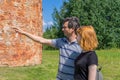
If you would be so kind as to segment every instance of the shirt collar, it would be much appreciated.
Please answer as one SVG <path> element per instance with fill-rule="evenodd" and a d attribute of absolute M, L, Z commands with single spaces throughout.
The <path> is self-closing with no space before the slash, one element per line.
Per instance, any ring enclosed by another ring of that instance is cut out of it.
<path fill-rule="evenodd" d="M 71 42 L 69 42 L 67 38 L 63 38 L 64 41 L 70 44 L 74 43 L 78 43 L 77 40 L 78 39 L 76 39 Z"/>

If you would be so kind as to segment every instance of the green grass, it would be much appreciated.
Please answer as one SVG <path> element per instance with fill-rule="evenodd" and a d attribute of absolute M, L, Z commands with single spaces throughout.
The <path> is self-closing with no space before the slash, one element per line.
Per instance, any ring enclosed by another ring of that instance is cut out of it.
<path fill-rule="evenodd" d="M 56 77 L 58 65 L 59 52 L 57 51 L 43 51 L 42 58 L 43 56 L 42 63 L 42 64 L 34 66 L 24 67 L 9 67 L 11 68 L 5 67 L 0 67 L 0 80 L 56 80 Z M 102 67 L 102 71 L 104 78 L 104 80 L 120 80 L 120 50 L 118 49 L 113 49 L 111 50 L 101 50 L 97 51 L 98 56 L 99 60 L 99 64 L 102 65 L 103 69 Z"/>
<path fill-rule="evenodd" d="M 102 71 L 104 78 L 104 80 L 120 80 L 120 50 L 118 49 L 113 49 L 109 50 L 103 50 L 97 51 L 99 59 L 99 64 L 101 64 L 103 68 L 102 67 Z"/>
<path fill-rule="evenodd" d="M 58 60 L 58 51 L 43 51 L 43 56 L 42 54 L 43 59 L 42 64 L 36 66 L 22 67 L 9 67 L 11 68 L 5 67 L 0 67 L 0 80 L 55 80 L 56 74 L 57 74 Z"/>

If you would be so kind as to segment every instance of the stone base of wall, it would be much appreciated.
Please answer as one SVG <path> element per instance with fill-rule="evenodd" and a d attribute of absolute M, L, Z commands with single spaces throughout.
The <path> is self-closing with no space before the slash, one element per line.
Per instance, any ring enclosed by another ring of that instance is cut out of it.
<path fill-rule="evenodd" d="M 39 50 L 40 46 L 41 45 L 35 45 L 37 46 L 35 50 L 34 48 L 34 53 L 32 48 L 31 50 L 29 46 L 25 46 L 24 44 L 19 45 L 15 45 L 15 46 L 10 48 L 10 49 L 7 50 L 9 51 L 8 53 L 4 44 L 0 44 L 1 45 L 0 48 L 0 66 L 2 67 L 6 66 L 10 67 L 21 66 L 29 66 L 34 65 L 41 64 L 42 60 L 41 62 L 42 58 L 42 56 Z M 11 52 L 12 52 L 13 53 L 9 53 Z"/>

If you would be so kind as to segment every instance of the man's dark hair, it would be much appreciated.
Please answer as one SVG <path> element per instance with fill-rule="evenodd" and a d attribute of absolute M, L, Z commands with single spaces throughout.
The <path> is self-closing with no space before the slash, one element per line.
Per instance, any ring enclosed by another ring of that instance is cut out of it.
<path fill-rule="evenodd" d="M 64 19 L 63 24 L 68 21 L 68 28 L 74 28 L 76 33 L 77 28 L 81 27 L 80 26 L 79 19 L 76 17 L 68 17 Z"/>

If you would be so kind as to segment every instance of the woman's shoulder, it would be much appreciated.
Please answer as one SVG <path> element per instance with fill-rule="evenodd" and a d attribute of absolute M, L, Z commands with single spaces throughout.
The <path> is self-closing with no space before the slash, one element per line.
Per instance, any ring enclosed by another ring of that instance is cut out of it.
<path fill-rule="evenodd" d="M 82 53 L 88 54 L 97 53 L 95 51 L 82 51 Z"/>

